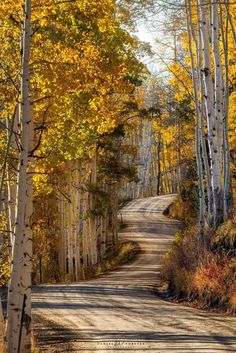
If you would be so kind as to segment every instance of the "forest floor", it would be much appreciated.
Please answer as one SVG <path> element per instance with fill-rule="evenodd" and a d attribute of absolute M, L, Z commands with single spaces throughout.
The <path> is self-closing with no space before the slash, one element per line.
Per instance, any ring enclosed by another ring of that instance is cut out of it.
<path fill-rule="evenodd" d="M 178 221 L 164 217 L 163 212 L 173 200 L 173 195 L 131 201 L 121 210 L 123 221 L 126 225 L 121 231 L 120 236 L 127 240 L 131 240 L 139 243 L 141 251 L 136 260 L 102 276 L 76 284 L 66 285 L 44 285 L 35 288 L 33 297 L 34 331 L 40 352 L 94 352 L 103 353 L 120 352 L 139 353 L 143 352 L 154 353 L 164 352 L 177 353 L 186 353 L 190 352 L 203 353 L 236 352 L 236 318 L 208 312 L 162 300 L 156 294 L 155 288 L 160 285 L 160 273 L 161 259 L 174 239 L 174 235 L 181 225 Z"/>

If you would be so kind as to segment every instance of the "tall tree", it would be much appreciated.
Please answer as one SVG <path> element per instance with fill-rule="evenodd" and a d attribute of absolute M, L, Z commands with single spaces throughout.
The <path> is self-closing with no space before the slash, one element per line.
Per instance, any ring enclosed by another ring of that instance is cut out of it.
<path fill-rule="evenodd" d="M 30 245 L 32 241 L 31 228 L 30 220 L 32 207 L 32 192 L 29 190 L 30 186 L 27 182 L 27 171 L 29 167 L 30 139 L 32 128 L 32 117 L 30 105 L 30 79 L 29 68 L 30 56 L 31 34 L 31 0 L 25 0 L 23 8 L 22 43 L 21 73 L 20 102 L 21 142 L 21 150 L 18 168 L 16 219 L 14 237 L 12 267 L 12 273 L 9 285 L 7 321 L 6 346 L 7 353 L 22 352 L 27 353 L 31 351 L 31 333 L 30 329 L 31 323 L 30 305 L 31 277 L 31 270 L 32 254 Z"/>
<path fill-rule="evenodd" d="M 211 1 L 210 6 L 201 0 L 193 4 L 189 1 L 186 2 L 188 25 L 189 49 L 191 60 L 191 67 L 193 84 L 198 127 L 200 123 L 201 148 L 197 152 L 199 167 L 202 160 L 204 161 L 205 171 L 207 180 L 208 214 L 211 214 L 211 201 L 213 204 L 213 217 L 208 217 L 211 226 L 217 227 L 232 214 L 232 196 L 229 159 L 228 156 L 228 130 L 227 123 L 228 119 L 227 115 L 228 97 L 227 89 L 228 73 L 228 62 L 225 62 L 225 66 L 223 71 L 222 56 L 220 48 L 222 44 L 222 38 L 229 35 L 221 29 L 220 34 L 220 2 Z M 206 116 L 207 126 L 207 138 L 210 161 L 210 187 L 209 184 L 209 176 L 204 138 L 203 133 L 205 129 L 204 122 Z M 201 173 L 198 179 L 203 180 Z M 226 202 L 226 193 L 227 197 L 229 202 Z M 213 38 L 211 42 L 209 38 Z"/>

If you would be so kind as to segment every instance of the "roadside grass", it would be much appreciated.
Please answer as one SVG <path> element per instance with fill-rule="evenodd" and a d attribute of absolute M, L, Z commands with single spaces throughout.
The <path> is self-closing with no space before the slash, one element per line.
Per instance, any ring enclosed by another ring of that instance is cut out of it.
<path fill-rule="evenodd" d="M 118 254 L 114 257 L 110 259 L 108 259 L 101 264 L 97 266 L 95 273 L 95 276 L 98 276 L 106 272 L 114 270 L 118 267 L 127 263 L 134 259 L 139 252 L 140 250 L 138 244 L 135 242 L 128 241 L 120 244 Z"/>
<path fill-rule="evenodd" d="M 84 279 L 87 279 L 99 276 L 107 272 L 112 271 L 116 269 L 120 266 L 130 262 L 130 261 L 135 260 L 134 259 L 140 251 L 139 245 L 135 242 L 131 241 L 125 241 L 120 243 L 118 247 L 118 251 L 113 250 L 115 249 L 110 249 L 110 250 L 107 254 L 105 260 L 100 264 L 99 264 L 92 269 L 86 268 L 84 268 Z"/>
<path fill-rule="evenodd" d="M 169 216 L 169 218 L 180 220 L 182 222 L 183 222 L 184 226 L 187 226 L 192 225 L 196 223 L 197 214 L 196 210 L 193 206 L 193 202 L 189 199 L 182 198 L 179 194 L 175 199 L 173 203 L 170 205 L 165 213 Z"/>
<path fill-rule="evenodd" d="M 199 233 L 197 225 L 188 226 L 183 230 L 177 233 L 175 240 L 170 250 L 163 259 L 161 274 L 164 283 L 172 297 L 173 300 L 187 302 L 196 307 L 226 312 L 232 314 L 236 313 L 236 217 L 232 220 L 226 222 L 219 227 L 217 231 L 210 231 L 206 232 L 206 240 L 207 246 L 203 248 L 199 246 Z"/>
<path fill-rule="evenodd" d="M 174 218 L 182 221 L 184 228 L 176 234 L 174 243 L 169 251 L 163 259 L 162 264 L 161 275 L 163 283 L 163 287 L 159 290 L 160 295 L 171 300 L 184 302 L 185 304 L 205 309 L 224 312 L 232 314 L 236 313 L 236 212 L 233 220 L 228 221 L 224 223 L 215 231 L 208 229 L 205 233 L 205 247 L 201 247 L 199 241 L 199 231 L 197 223 L 198 215 L 198 200 L 196 192 L 196 185 L 184 185 L 180 194 L 170 206 L 167 213 L 170 218 Z M 236 197 L 236 189 L 234 189 L 234 197 Z"/>

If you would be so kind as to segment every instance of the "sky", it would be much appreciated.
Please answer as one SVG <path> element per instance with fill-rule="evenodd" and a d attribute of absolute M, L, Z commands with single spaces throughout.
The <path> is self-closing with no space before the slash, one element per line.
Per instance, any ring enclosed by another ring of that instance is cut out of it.
<path fill-rule="evenodd" d="M 142 19 L 137 24 L 137 31 L 136 35 L 138 36 L 140 40 L 146 42 L 150 44 L 153 51 L 154 55 L 153 57 L 145 57 L 143 60 L 144 62 L 152 73 L 160 75 L 160 74 L 166 77 L 167 73 L 167 67 L 170 62 L 174 60 L 174 38 L 173 34 L 172 29 L 176 20 L 181 22 L 181 14 L 179 15 L 179 11 L 171 9 L 157 8 L 155 14 L 149 13 L 146 20 Z M 168 26 L 171 30 L 167 31 Z M 182 30 L 180 26 L 180 31 Z"/>
<path fill-rule="evenodd" d="M 153 51 L 157 50 L 157 46 L 155 41 L 156 35 L 157 34 L 150 30 L 150 27 L 149 29 L 150 24 L 146 22 L 143 22 L 138 25 L 138 30 L 136 35 L 138 36 L 140 40 L 146 42 L 150 44 Z M 157 65 L 153 62 L 153 58 L 152 58 L 148 56 L 143 59 L 144 63 L 148 66 L 149 70 L 154 73 L 157 69 Z"/>
<path fill-rule="evenodd" d="M 164 32 L 155 30 L 151 28 L 151 23 L 145 22 L 147 23 L 143 22 L 137 25 L 138 29 L 138 30 L 136 34 L 140 40 L 149 43 L 153 52 L 153 56 L 152 57 L 148 56 L 145 56 L 142 60 L 147 66 L 150 72 L 155 75 L 161 75 L 166 76 L 167 70 L 166 71 L 166 66 L 162 63 L 158 57 L 158 55 L 162 55 L 162 56 L 166 54 L 166 51 L 162 45 L 155 40 L 157 40 L 163 42 L 169 41 L 168 40 L 168 39 Z"/>

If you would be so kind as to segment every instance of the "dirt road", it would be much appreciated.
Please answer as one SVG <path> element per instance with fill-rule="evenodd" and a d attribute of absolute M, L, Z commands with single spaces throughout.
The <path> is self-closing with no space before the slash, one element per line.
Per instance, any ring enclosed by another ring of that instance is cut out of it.
<path fill-rule="evenodd" d="M 226 317 L 163 301 L 156 296 L 153 287 L 158 284 L 161 257 L 167 250 L 180 224 L 163 216 L 162 212 L 171 203 L 174 195 L 137 200 L 129 203 L 122 209 L 122 217 L 127 226 L 122 232 L 120 236 L 139 242 L 142 252 L 134 262 L 104 276 L 78 284 L 42 286 L 35 288 L 33 299 L 34 303 L 35 330 L 38 336 L 42 352 L 58 352 L 139 353 L 143 352 L 154 353 L 164 352 L 177 353 L 185 353 L 192 352 L 201 353 L 236 352 L 236 318 Z"/>

